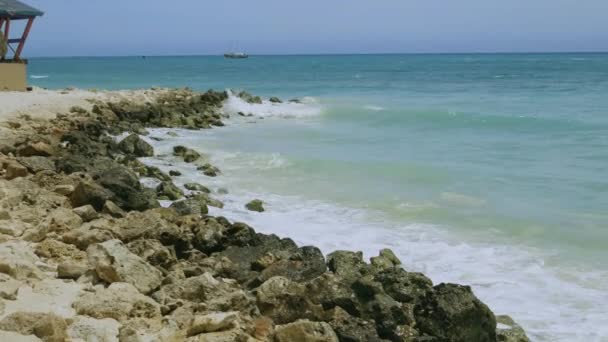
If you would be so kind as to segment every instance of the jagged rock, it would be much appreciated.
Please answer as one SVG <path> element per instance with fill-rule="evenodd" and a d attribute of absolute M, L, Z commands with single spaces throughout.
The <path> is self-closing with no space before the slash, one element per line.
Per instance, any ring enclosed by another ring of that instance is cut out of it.
<path fill-rule="evenodd" d="M 42 171 L 55 171 L 55 166 L 54 162 L 50 159 L 45 157 L 39 156 L 32 156 L 28 157 L 20 157 L 17 159 L 19 163 L 26 167 L 30 172 L 35 173 Z"/>
<path fill-rule="evenodd" d="M 124 282 L 129 283 L 136 287 L 141 293 L 148 294 L 160 286 L 162 278 L 161 272 L 151 266 L 138 256 L 130 252 L 126 246 L 119 240 L 110 240 L 102 243 L 92 245 L 87 248 L 87 253 L 89 262 L 95 269 L 99 277 L 109 283 L 120 282 Z"/>
<path fill-rule="evenodd" d="M 495 317 L 498 324 L 497 329 L 497 342 L 530 342 L 529 338 L 526 335 L 525 331 L 510 317 L 506 315 L 500 315 Z"/>
<path fill-rule="evenodd" d="M 175 146 L 173 149 L 173 155 L 182 157 L 186 163 L 190 163 L 195 161 L 199 159 L 201 156 L 198 152 L 192 149 L 179 145 L 180 146 Z"/>
<path fill-rule="evenodd" d="M 179 171 L 175 170 L 170 170 L 169 173 L 170 176 L 180 176 L 183 174 Z"/>
<path fill-rule="evenodd" d="M 327 269 L 323 255 L 318 248 L 310 246 L 304 246 L 299 249 L 287 259 L 277 260 L 276 257 L 270 259 L 275 259 L 264 266 L 259 258 L 252 266 L 256 266 L 263 269 L 257 279 L 260 283 L 275 276 L 282 276 L 294 281 L 302 282 L 313 279 L 323 274 Z"/>
<path fill-rule="evenodd" d="M 52 147 L 46 143 L 42 142 L 38 142 L 34 143 L 29 143 L 22 147 L 17 150 L 17 155 L 25 157 L 36 156 L 40 156 L 45 157 L 50 156 L 54 154 Z"/>
<path fill-rule="evenodd" d="M 86 263 L 86 253 L 76 247 L 76 246 L 52 239 L 46 239 L 36 245 L 35 254 L 40 257 L 48 259 L 56 263 L 71 262 Z"/>
<path fill-rule="evenodd" d="M 27 176 L 28 172 L 26 167 L 17 162 L 13 160 L 5 160 L 7 161 L 2 161 L 2 167 L 5 171 L 4 178 L 8 179 L 6 180 L 11 180 L 16 178 L 23 177 Z"/>
<path fill-rule="evenodd" d="M 113 195 L 111 198 L 106 198 L 106 200 L 110 200 L 115 203 L 120 207 L 127 210 L 135 210 L 142 211 L 160 206 L 152 191 L 148 191 L 142 187 L 136 174 L 125 166 L 120 165 L 102 171 L 97 174 L 98 177 L 97 182 L 106 189 L 110 190 Z M 105 204 L 105 200 L 101 205 Z"/>
<path fill-rule="evenodd" d="M 496 319 L 488 307 L 476 298 L 469 287 L 452 284 L 438 284 L 434 289 L 415 309 L 415 316 L 419 332 L 447 341 L 496 341 Z"/>
<path fill-rule="evenodd" d="M 0 321 L 0 330 L 17 332 L 23 335 L 34 335 L 40 338 L 44 341 L 53 342 L 62 342 L 67 339 L 66 328 L 67 330 L 67 325 L 64 319 L 52 313 L 42 313 L 16 312 L 7 316 Z"/>
<path fill-rule="evenodd" d="M 91 205 L 85 205 L 73 209 L 74 213 L 78 215 L 84 222 L 88 222 L 93 220 L 97 218 L 99 216 L 97 212 L 93 206 Z"/>
<path fill-rule="evenodd" d="M 113 193 L 94 182 L 89 180 L 81 180 L 76 186 L 73 192 L 70 197 L 73 206 L 78 207 L 91 204 L 96 210 L 101 210 L 106 201 L 113 197 Z"/>
<path fill-rule="evenodd" d="M 42 279 L 43 275 L 36 265 L 40 260 L 34 253 L 31 248 L 26 242 L 18 240 L 13 240 L 0 243 L 0 273 L 5 273 L 18 280 L 25 280 L 31 278 L 38 279 Z"/>
<path fill-rule="evenodd" d="M 57 268 L 58 278 L 63 279 L 72 279 L 76 280 L 84 274 L 89 270 L 89 266 L 85 263 L 69 262 L 64 262 L 59 264 Z"/>
<path fill-rule="evenodd" d="M 22 235 L 24 240 L 37 242 L 43 240 L 51 233 L 56 233 L 60 234 L 80 227 L 83 221 L 78 215 L 68 208 L 60 207 L 48 212 L 43 221 L 39 223 L 35 229 L 29 229 Z"/>
<path fill-rule="evenodd" d="M 200 184 L 196 183 L 188 183 L 184 184 L 184 186 L 187 190 L 194 191 L 198 191 L 206 193 L 210 193 L 211 191 L 206 187 Z"/>
<path fill-rule="evenodd" d="M 330 310 L 328 322 L 335 332 L 340 341 L 359 342 L 380 342 L 387 341 L 380 338 L 377 333 L 375 323 L 374 321 L 368 321 L 352 316 L 340 307 L 338 306 Z"/>
<path fill-rule="evenodd" d="M 192 323 L 188 331 L 188 336 L 192 336 L 197 335 L 202 333 L 206 333 L 227 330 L 231 329 L 236 323 L 238 319 L 238 312 L 216 312 L 203 315 L 198 315 L 193 318 Z"/>
<path fill-rule="evenodd" d="M 275 331 L 275 340 L 278 342 L 339 342 L 338 337 L 329 324 L 322 322 L 314 322 L 307 320 L 299 320 L 295 322 L 283 325 L 276 326 Z"/>
<path fill-rule="evenodd" d="M 205 193 L 199 193 L 195 194 L 192 194 L 188 195 L 189 198 L 198 202 L 205 205 L 219 208 L 223 208 L 224 204 L 220 201 L 216 199 L 210 197 L 209 194 Z"/>
<path fill-rule="evenodd" d="M 239 97 L 248 103 L 253 104 L 262 104 L 262 100 L 261 97 L 258 96 L 254 96 L 245 91 L 241 91 L 238 95 L 238 97 Z"/>
<path fill-rule="evenodd" d="M 120 325 L 116 320 L 109 318 L 97 319 L 86 316 L 76 316 L 68 328 L 67 333 L 70 338 L 77 341 L 89 341 L 93 342 L 97 341 L 102 342 L 118 342 L 119 329 Z"/>
<path fill-rule="evenodd" d="M 160 316 L 160 305 L 150 298 L 141 294 L 133 285 L 126 283 L 113 283 L 106 289 L 99 289 L 95 292 L 85 294 L 76 300 L 73 306 L 77 313 L 81 315 L 86 315 L 98 319 L 111 318 L 121 322 L 131 318 L 139 317 L 148 318 L 156 318 Z"/>
<path fill-rule="evenodd" d="M 75 190 L 75 186 L 70 184 L 62 184 L 55 186 L 52 191 L 59 194 L 66 196 L 70 196 L 74 191 Z"/>
<path fill-rule="evenodd" d="M 113 202 L 108 200 L 104 204 L 103 208 L 102 209 L 102 213 L 108 214 L 109 215 L 115 218 L 122 218 L 126 216 L 126 212 L 123 210 Z"/>
<path fill-rule="evenodd" d="M 214 166 L 209 163 L 206 163 L 201 166 L 197 167 L 198 172 L 199 171 L 203 171 L 203 174 L 210 177 L 216 177 L 220 172 L 219 168 L 218 168 Z"/>
<path fill-rule="evenodd" d="M 272 103 L 282 103 L 282 101 L 277 97 L 272 97 L 268 100 Z"/>
<path fill-rule="evenodd" d="M 390 249 L 382 249 L 377 257 L 372 257 L 370 260 L 373 266 L 380 270 L 389 268 L 401 265 L 401 262 Z"/>
<path fill-rule="evenodd" d="M 138 157 L 150 157 L 154 155 L 154 150 L 152 146 L 148 143 L 142 139 L 136 134 L 130 134 L 117 145 L 124 153 Z"/>
<path fill-rule="evenodd" d="M 162 245 L 158 240 L 150 239 L 139 239 L 129 242 L 127 246 L 131 252 L 137 255 L 152 265 L 168 268 L 177 261 L 176 259 L 175 252 L 172 248 Z"/>
<path fill-rule="evenodd" d="M 269 279 L 256 289 L 256 294 L 258 306 L 262 315 L 269 317 L 277 324 L 282 324 L 289 323 L 301 318 L 317 320 L 323 318 L 323 306 L 312 303 L 309 299 L 305 291 L 305 287 L 286 278 L 277 276 Z"/>
<path fill-rule="evenodd" d="M 170 207 L 174 210 L 180 215 L 204 215 L 208 213 L 208 209 L 206 204 L 196 199 L 191 198 L 172 203 Z"/>
<path fill-rule="evenodd" d="M 416 273 L 408 272 L 401 268 L 391 268 L 380 272 L 375 277 L 376 280 L 381 283 L 386 293 L 398 301 L 404 303 L 417 303 L 428 295 L 433 289 L 432 281 L 421 273 Z"/>
<path fill-rule="evenodd" d="M 372 273 L 371 267 L 364 262 L 362 252 L 340 251 L 335 251 L 327 256 L 328 264 L 329 269 L 337 275 L 349 283 L 351 283 L 364 276 Z"/>
<path fill-rule="evenodd" d="M 170 200 L 176 200 L 182 197 L 183 197 L 183 193 L 181 189 L 180 189 L 171 182 L 162 182 L 156 187 L 156 192 L 159 197 L 165 197 L 169 199 Z"/>
<path fill-rule="evenodd" d="M 17 280 L 5 274 L 0 273 L 0 298 L 8 300 L 15 300 L 17 293 L 18 289 L 23 285 L 23 282 Z"/>
<path fill-rule="evenodd" d="M 264 206 L 263 208 L 263 203 L 262 201 L 258 199 L 254 199 L 246 204 L 245 206 L 248 210 L 252 211 L 261 212 L 265 211 Z"/>

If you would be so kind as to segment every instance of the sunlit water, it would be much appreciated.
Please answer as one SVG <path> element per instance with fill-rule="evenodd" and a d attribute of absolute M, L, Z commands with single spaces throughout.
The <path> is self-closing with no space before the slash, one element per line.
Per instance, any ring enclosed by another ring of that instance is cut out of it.
<path fill-rule="evenodd" d="M 170 137 L 165 130 L 153 130 L 152 135 L 166 140 L 154 142 L 158 156 L 147 161 L 167 169 L 179 169 L 184 173 L 176 182 L 196 181 L 230 190 L 228 195 L 217 195 L 227 206 L 213 212 L 250 223 L 259 230 L 292 237 L 301 243 L 319 245 L 326 253 L 336 249 L 358 249 L 370 256 L 388 245 L 400 255 L 407 269 L 426 272 L 435 282 L 447 281 L 471 284 L 475 291 L 496 313 L 508 314 L 523 325 L 535 341 L 602 341 L 608 338 L 608 210 L 608 54 L 559 54 L 551 55 L 429 55 L 253 57 L 247 60 L 225 60 L 219 57 L 182 57 L 31 59 L 29 68 L 32 84 L 54 88 L 69 86 L 118 89 L 157 86 L 244 89 L 267 97 L 302 98 L 304 103 L 249 105 L 232 96 L 225 108 L 233 116 L 225 128 L 197 132 L 177 130 L 179 137 Z M 206 154 L 224 173 L 213 179 L 198 174 L 193 167 L 172 159 L 170 151 L 175 144 L 187 144 Z M 258 197 L 267 202 L 267 212 L 261 214 L 245 211 L 244 202 Z M 255 115 L 246 119 L 234 114 L 239 111 Z"/>

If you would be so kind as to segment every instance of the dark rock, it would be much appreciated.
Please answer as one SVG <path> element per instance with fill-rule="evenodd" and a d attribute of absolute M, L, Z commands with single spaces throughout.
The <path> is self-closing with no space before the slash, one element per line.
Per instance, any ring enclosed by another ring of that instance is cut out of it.
<path fill-rule="evenodd" d="M 497 328 L 497 342 L 530 342 L 529 338 L 526 336 L 525 332 L 511 317 L 504 315 L 500 315 L 496 317 L 497 322 L 503 326 Z"/>
<path fill-rule="evenodd" d="M 337 335 L 340 341 L 351 342 L 378 342 L 387 341 L 380 338 L 377 333 L 375 323 L 374 321 L 368 321 L 352 316 L 340 307 L 336 307 L 329 312 L 328 322 Z"/>
<path fill-rule="evenodd" d="M 124 153 L 132 155 L 136 157 L 149 157 L 154 155 L 154 150 L 152 146 L 148 143 L 142 139 L 136 134 L 131 134 L 120 142 L 118 146 Z"/>
<path fill-rule="evenodd" d="M 199 159 L 201 156 L 198 152 L 192 149 L 179 145 L 180 146 L 175 146 L 173 149 L 173 155 L 182 157 L 186 163 L 190 163 L 195 161 Z"/>
<path fill-rule="evenodd" d="M 263 206 L 263 202 L 262 201 L 258 199 L 254 199 L 246 204 L 245 206 L 247 210 L 259 212 L 264 212 L 265 210 Z"/>
<path fill-rule="evenodd" d="M 118 206 L 113 202 L 108 200 L 104 204 L 103 209 L 102 207 L 102 212 L 111 216 L 115 218 L 121 218 L 126 216 L 126 212 L 124 211 Z"/>
<path fill-rule="evenodd" d="M 202 171 L 204 175 L 212 177 L 216 177 L 220 172 L 220 170 L 216 167 L 208 163 L 204 164 L 204 165 L 197 167 L 197 170 Z"/>
<path fill-rule="evenodd" d="M 170 176 L 180 176 L 183 174 L 179 171 L 175 170 L 170 170 L 169 173 Z"/>
<path fill-rule="evenodd" d="M 179 215 L 204 215 L 208 213 L 208 209 L 206 205 L 195 199 L 184 199 L 186 200 L 177 201 L 171 204 L 170 208 L 174 209 Z"/>
<path fill-rule="evenodd" d="M 277 97 L 271 97 L 269 100 L 270 102 L 275 103 L 282 103 L 282 101 Z"/>
<path fill-rule="evenodd" d="M 170 200 L 176 200 L 182 197 L 183 197 L 183 193 L 181 189 L 180 189 L 171 182 L 164 181 L 166 182 L 162 182 L 157 186 L 156 191 L 158 196 L 161 197 L 165 197 L 169 199 Z"/>
<path fill-rule="evenodd" d="M 397 267 L 385 270 L 379 273 L 375 276 L 376 280 L 381 283 L 386 293 L 395 299 L 403 303 L 417 303 L 426 297 L 433 289 L 432 281 L 422 274 L 408 272 L 401 268 Z"/>
<path fill-rule="evenodd" d="M 301 319 L 321 320 L 323 317 L 323 306 L 312 303 L 308 297 L 303 286 L 284 277 L 274 277 L 261 284 L 255 291 L 259 310 L 261 314 L 270 318 L 277 324 L 285 324 Z"/>
<path fill-rule="evenodd" d="M 114 197 L 113 193 L 96 183 L 90 180 L 82 179 L 76 186 L 70 197 L 73 207 L 78 207 L 91 204 L 97 211 L 102 209 L 106 201 Z"/>
<path fill-rule="evenodd" d="M 216 199 L 211 198 L 208 193 L 197 193 L 195 194 L 187 196 L 192 199 L 196 200 L 205 205 L 219 208 L 223 208 L 224 204 L 220 201 Z"/>
<path fill-rule="evenodd" d="M 121 208 L 127 210 L 136 210 L 141 211 L 159 206 L 158 202 L 153 192 L 145 189 L 142 187 L 136 174 L 128 168 L 121 165 L 100 172 L 96 174 L 98 183 L 105 188 L 111 191 L 114 195 L 110 199 Z"/>
<path fill-rule="evenodd" d="M 344 279 L 347 283 L 351 284 L 358 279 L 372 273 L 371 267 L 364 262 L 362 252 L 340 251 L 335 251 L 327 256 L 328 264 L 329 269 L 338 276 Z"/>
<path fill-rule="evenodd" d="M 443 341 L 496 341 L 496 319 L 488 307 L 476 298 L 469 287 L 452 284 L 441 284 L 434 287 L 434 291 L 429 294 L 423 301 L 416 306 L 414 311 L 418 329 L 422 333 L 436 337 Z"/>
<path fill-rule="evenodd" d="M 184 186 L 187 190 L 194 191 L 198 191 L 206 193 L 210 193 L 211 191 L 206 187 L 200 184 L 196 183 L 188 183 L 184 184 Z"/>
<path fill-rule="evenodd" d="M 20 164 L 26 167 L 30 172 L 35 173 L 46 170 L 51 171 L 56 171 L 55 164 L 51 159 L 45 157 L 37 156 L 33 156 L 29 157 L 21 157 L 17 158 Z"/>

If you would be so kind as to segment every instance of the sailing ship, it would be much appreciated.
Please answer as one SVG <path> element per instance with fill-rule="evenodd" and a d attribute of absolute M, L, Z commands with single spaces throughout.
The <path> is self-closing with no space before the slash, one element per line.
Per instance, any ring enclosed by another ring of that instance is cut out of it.
<path fill-rule="evenodd" d="M 225 58 L 238 59 L 248 58 L 249 57 L 248 54 L 247 54 L 243 52 L 227 52 L 229 53 L 225 53 L 224 56 Z"/>

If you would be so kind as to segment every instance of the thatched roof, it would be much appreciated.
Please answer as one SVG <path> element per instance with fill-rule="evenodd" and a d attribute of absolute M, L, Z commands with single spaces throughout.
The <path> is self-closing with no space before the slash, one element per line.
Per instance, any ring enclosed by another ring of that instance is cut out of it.
<path fill-rule="evenodd" d="M 37 9 L 16 0 L 0 0 L 0 17 L 8 17 L 12 19 L 27 18 L 27 17 L 40 16 L 44 14 L 43 12 Z"/>

